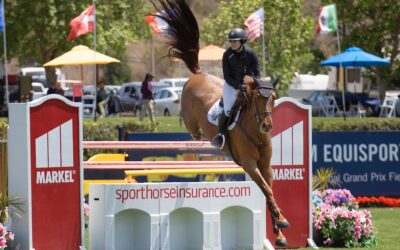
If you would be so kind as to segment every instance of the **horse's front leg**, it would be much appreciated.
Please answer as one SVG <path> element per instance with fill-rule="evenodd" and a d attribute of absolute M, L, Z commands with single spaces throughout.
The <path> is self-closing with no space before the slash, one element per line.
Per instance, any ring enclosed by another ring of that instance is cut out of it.
<path fill-rule="evenodd" d="M 271 190 L 271 204 L 267 204 L 271 212 L 271 214 L 274 230 L 279 230 L 282 228 L 286 228 L 290 226 L 290 225 L 287 220 L 282 214 L 282 213 L 275 200 L 272 193 L 273 175 L 272 167 L 270 162 L 272 154 L 272 148 L 271 146 L 267 146 L 266 150 L 264 151 L 265 155 L 262 155 L 261 159 L 258 163 L 257 166 L 260 171 L 263 178 L 267 183 L 269 187 Z"/>
<path fill-rule="evenodd" d="M 280 211 L 279 207 L 278 207 L 273 195 L 272 187 L 271 187 L 263 176 L 260 170 L 257 165 L 257 162 L 253 160 L 248 160 L 243 166 L 244 170 L 249 174 L 252 179 L 260 188 L 264 194 L 266 198 L 267 204 L 271 213 L 273 225 L 274 232 L 277 236 L 275 244 L 278 246 L 286 246 L 287 244 L 286 239 L 281 230 L 281 228 L 287 227 L 290 225 L 287 221 L 283 216 Z M 272 169 L 271 171 L 271 181 L 272 179 Z"/>
<path fill-rule="evenodd" d="M 275 244 L 278 246 L 287 246 L 287 244 L 286 237 L 283 235 L 282 228 L 286 228 L 290 226 L 287 220 L 283 215 L 280 209 L 277 205 L 276 203 L 275 203 L 278 210 L 278 216 L 274 216 L 273 212 L 270 213 L 271 217 L 272 225 L 272 229 L 273 231 L 277 236 Z M 272 168 L 269 162 L 268 163 L 264 163 L 262 166 L 258 165 L 258 167 L 261 171 L 262 175 L 267 182 L 271 189 L 272 189 L 273 176 L 272 169 Z M 268 204 L 268 206 L 270 210 L 271 211 L 272 204 Z"/>

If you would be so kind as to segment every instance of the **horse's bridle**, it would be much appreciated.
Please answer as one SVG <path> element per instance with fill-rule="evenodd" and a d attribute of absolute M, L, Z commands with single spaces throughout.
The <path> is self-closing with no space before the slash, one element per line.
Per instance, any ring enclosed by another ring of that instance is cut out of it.
<path fill-rule="evenodd" d="M 271 116 L 272 114 L 272 110 L 268 111 L 268 110 L 262 113 L 262 119 L 259 117 L 261 116 L 258 107 L 257 103 L 258 101 L 259 95 L 256 95 L 254 102 L 255 108 L 256 110 L 254 115 L 258 124 L 260 125 L 261 121 L 267 117 Z M 268 145 L 264 143 L 259 141 L 258 138 L 255 140 L 251 137 L 247 131 L 243 128 L 241 123 L 242 122 L 238 123 L 239 127 L 243 134 L 247 137 L 250 142 L 260 149 L 267 146 Z M 271 96 L 275 89 L 271 87 L 265 86 L 260 86 L 254 89 L 258 91 L 262 98 L 266 98 L 268 102 L 268 100 Z"/>
<path fill-rule="evenodd" d="M 256 111 L 255 112 L 255 116 L 257 123 L 260 123 L 264 119 L 272 115 L 272 110 L 267 110 L 260 115 L 260 114 L 257 103 L 258 101 L 259 95 L 256 95 L 254 103 Z M 262 97 L 268 100 L 271 96 L 272 94 L 275 90 L 274 88 L 266 86 L 261 86 L 254 89 L 260 93 L 261 97 Z"/>

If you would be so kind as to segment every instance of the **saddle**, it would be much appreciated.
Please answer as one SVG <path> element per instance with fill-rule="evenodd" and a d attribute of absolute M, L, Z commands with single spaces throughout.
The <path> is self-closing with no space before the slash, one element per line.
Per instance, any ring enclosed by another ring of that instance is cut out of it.
<path fill-rule="evenodd" d="M 245 104 L 246 106 L 246 100 L 243 94 L 239 94 L 239 95 L 235 103 L 232 108 L 230 118 L 228 122 L 228 130 L 232 130 L 236 125 L 240 116 L 241 111 L 244 106 Z M 224 108 L 223 99 L 222 96 L 220 99 L 215 102 L 208 112 L 207 117 L 209 122 L 216 126 L 218 126 L 218 119 L 219 115 L 223 112 Z"/>

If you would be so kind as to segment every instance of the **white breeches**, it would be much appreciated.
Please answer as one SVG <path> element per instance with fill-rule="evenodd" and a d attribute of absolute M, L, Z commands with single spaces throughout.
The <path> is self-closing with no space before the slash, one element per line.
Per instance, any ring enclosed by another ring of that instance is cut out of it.
<path fill-rule="evenodd" d="M 224 83 L 223 92 L 224 111 L 224 112 L 226 116 L 230 116 L 230 112 L 237 98 L 237 95 L 238 91 L 227 83 L 226 82 Z"/>

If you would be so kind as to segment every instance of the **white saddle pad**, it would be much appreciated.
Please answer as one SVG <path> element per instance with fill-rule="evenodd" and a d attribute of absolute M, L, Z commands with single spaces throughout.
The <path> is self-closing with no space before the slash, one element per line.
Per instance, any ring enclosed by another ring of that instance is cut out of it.
<path fill-rule="evenodd" d="M 220 100 L 214 103 L 214 104 L 210 109 L 207 116 L 210 123 L 216 126 L 218 126 L 218 119 L 219 115 L 223 112 L 223 108 L 219 105 Z M 237 111 L 234 121 L 228 127 L 229 130 L 233 129 L 235 126 L 238 120 L 240 112 L 240 109 L 238 113 Z"/>

